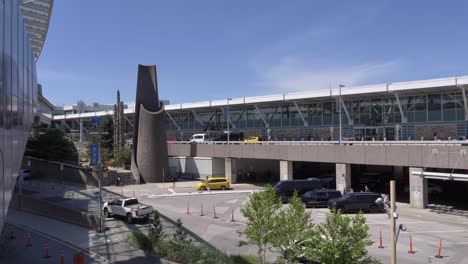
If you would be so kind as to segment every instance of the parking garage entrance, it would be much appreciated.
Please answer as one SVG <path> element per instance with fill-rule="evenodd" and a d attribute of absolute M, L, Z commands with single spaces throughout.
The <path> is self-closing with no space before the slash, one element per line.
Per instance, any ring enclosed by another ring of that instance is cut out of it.
<path fill-rule="evenodd" d="M 465 211 L 468 210 L 468 205 L 467 201 L 468 193 L 468 171 L 464 170 L 436 169 L 426 169 L 424 177 L 427 181 L 428 208 L 445 213 L 453 213 L 456 211 L 461 210 Z"/>

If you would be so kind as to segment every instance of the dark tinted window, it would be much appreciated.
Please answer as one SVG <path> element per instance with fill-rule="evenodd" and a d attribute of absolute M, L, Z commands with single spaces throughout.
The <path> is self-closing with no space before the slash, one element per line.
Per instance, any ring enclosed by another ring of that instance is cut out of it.
<path fill-rule="evenodd" d="M 222 179 L 215 179 L 210 182 L 215 183 L 226 182 L 226 180 Z"/>
<path fill-rule="evenodd" d="M 122 201 L 120 200 L 115 200 L 110 203 L 117 206 L 121 206 L 122 205 Z"/>
<path fill-rule="evenodd" d="M 287 181 L 286 182 L 282 182 L 281 184 L 281 188 L 285 188 L 290 189 L 295 188 L 295 186 L 293 182 Z"/>
<path fill-rule="evenodd" d="M 334 192 L 329 192 L 328 194 L 329 198 L 337 198 L 341 196 L 341 193 L 338 191 Z"/>
<path fill-rule="evenodd" d="M 130 199 L 129 201 L 128 199 L 125 203 L 125 206 L 129 206 L 136 205 L 138 204 L 138 200 L 136 199 Z"/>
<path fill-rule="evenodd" d="M 327 193 L 323 192 L 319 192 L 318 191 L 317 196 L 321 198 L 327 197 Z"/>
<path fill-rule="evenodd" d="M 304 181 L 302 184 L 303 187 L 302 188 L 312 189 L 316 189 L 320 188 L 320 182 L 315 180 L 307 180 L 309 181 Z"/>

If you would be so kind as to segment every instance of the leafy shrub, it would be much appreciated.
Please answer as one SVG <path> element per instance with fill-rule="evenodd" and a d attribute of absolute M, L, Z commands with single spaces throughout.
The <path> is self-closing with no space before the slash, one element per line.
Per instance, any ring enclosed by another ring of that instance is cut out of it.
<path fill-rule="evenodd" d="M 129 235 L 128 239 L 128 243 L 133 247 L 141 249 L 146 252 L 153 253 L 153 246 L 150 239 L 149 240 L 148 236 L 140 232 L 134 231 Z"/>

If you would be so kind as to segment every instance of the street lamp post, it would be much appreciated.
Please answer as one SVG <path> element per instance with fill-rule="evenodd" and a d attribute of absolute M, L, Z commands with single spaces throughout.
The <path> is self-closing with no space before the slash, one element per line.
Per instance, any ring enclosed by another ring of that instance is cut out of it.
<path fill-rule="evenodd" d="M 342 105 L 341 94 L 341 88 L 346 86 L 341 84 L 339 86 L 339 96 L 338 100 L 339 110 L 339 143 L 341 146 L 342 142 L 342 108 L 341 103 Z"/>
<path fill-rule="evenodd" d="M 227 98 L 227 108 L 226 110 L 227 114 L 226 112 L 227 128 L 227 142 L 229 145 L 230 139 L 230 118 L 229 103 L 232 99 L 231 98 Z"/>
<path fill-rule="evenodd" d="M 103 134 L 108 134 L 107 132 L 103 132 L 100 131 L 96 132 L 92 132 L 89 134 L 97 134 L 98 138 L 98 148 L 99 152 L 98 169 L 98 183 L 99 195 L 98 199 L 99 207 L 99 226 L 100 232 L 104 232 L 104 222 L 102 208 L 102 203 L 103 205 L 102 198 L 102 185 L 103 169 L 102 167 L 103 165 L 101 153 L 101 138 Z"/>

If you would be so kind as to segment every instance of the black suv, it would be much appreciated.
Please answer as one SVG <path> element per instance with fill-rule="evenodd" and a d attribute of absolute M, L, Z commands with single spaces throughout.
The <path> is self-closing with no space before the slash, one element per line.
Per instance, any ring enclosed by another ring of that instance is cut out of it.
<path fill-rule="evenodd" d="M 305 180 L 291 180 L 281 181 L 277 183 L 274 187 L 276 195 L 281 198 L 282 202 L 287 202 L 293 195 L 296 190 L 298 197 L 301 197 L 304 193 L 308 191 L 321 189 L 321 184 L 319 179 L 313 178 Z"/>
<path fill-rule="evenodd" d="M 305 193 L 301 196 L 302 203 L 303 202 L 306 206 L 306 207 L 327 206 L 329 200 L 334 198 L 338 198 L 342 196 L 340 191 L 331 189 L 322 189 L 320 190 L 309 191 Z"/>
<path fill-rule="evenodd" d="M 360 211 L 368 211 L 371 213 L 384 212 L 383 203 L 377 204 L 376 201 L 379 198 L 381 198 L 381 194 L 369 192 L 357 192 L 355 193 L 348 193 L 344 195 L 340 198 L 333 199 L 329 201 L 328 206 L 330 210 L 336 209 L 337 210 L 341 210 L 344 214 L 345 212 Z"/>

